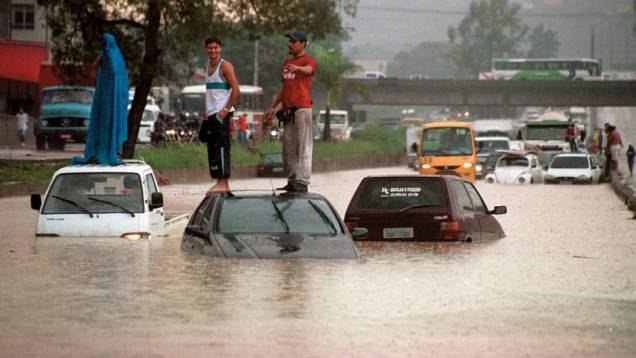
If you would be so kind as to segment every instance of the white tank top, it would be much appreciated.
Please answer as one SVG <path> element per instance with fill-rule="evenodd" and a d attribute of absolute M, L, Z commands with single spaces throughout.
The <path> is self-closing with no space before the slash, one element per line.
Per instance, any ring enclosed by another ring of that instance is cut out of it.
<path fill-rule="evenodd" d="M 223 79 L 220 74 L 220 70 L 224 60 L 221 59 L 212 75 L 208 75 L 210 62 L 206 66 L 205 72 L 206 90 L 206 108 L 208 116 L 219 112 L 225 108 L 230 98 L 232 91 L 231 87 Z M 230 112 L 234 112 L 234 107 L 231 107 Z"/>

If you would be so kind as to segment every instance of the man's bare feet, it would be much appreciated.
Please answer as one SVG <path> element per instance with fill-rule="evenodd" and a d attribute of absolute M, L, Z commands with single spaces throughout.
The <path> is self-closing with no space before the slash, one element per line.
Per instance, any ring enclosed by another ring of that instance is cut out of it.
<path fill-rule="evenodd" d="M 225 192 L 230 190 L 228 180 L 226 179 L 219 179 L 215 185 L 214 185 L 206 192 L 206 196 L 209 196 L 216 192 Z"/>

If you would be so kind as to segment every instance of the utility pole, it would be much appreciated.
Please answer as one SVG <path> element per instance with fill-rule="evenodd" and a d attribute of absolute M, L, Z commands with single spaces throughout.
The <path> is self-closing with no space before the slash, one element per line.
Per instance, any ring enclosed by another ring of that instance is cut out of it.
<path fill-rule="evenodd" d="M 594 59 L 595 57 L 595 33 L 593 25 L 591 29 L 590 44 L 590 58 Z"/>
<path fill-rule="evenodd" d="M 254 45 L 254 65 L 253 82 L 253 86 L 258 86 L 258 82 L 259 62 L 259 40 L 255 40 Z"/>

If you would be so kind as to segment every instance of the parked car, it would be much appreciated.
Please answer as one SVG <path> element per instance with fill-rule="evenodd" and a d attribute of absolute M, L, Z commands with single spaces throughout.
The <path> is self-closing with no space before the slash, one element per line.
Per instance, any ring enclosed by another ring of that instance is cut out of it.
<path fill-rule="evenodd" d="M 536 154 L 532 153 L 517 153 L 509 152 L 499 158 L 493 172 L 486 175 L 484 180 L 488 183 L 517 184 L 533 184 L 543 182 L 543 169 L 541 168 Z"/>
<path fill-rule="evenodd" d="M 413 176 L 372 176 L 364 178 L 360 183 L 349 204 L 345 217 L 345 223 L 350 231 L 365 227 L 367 236 L 354 236 L 354 240 L 451 241 L 478 241 L 505 237 L 504 231 L 492 214 L 506 214 L 506 206 L 497 206 L 493 210 L 489 210 L 475 187 L 471 183 L 456 176 L 436 175 L 415 175 Z"/>
<path fill-rule="evenodd" d="M 257 175 L 260 177 L 282 177 L 286 176 L 284 169 L 284 164 L 283 160 L 282 153 L 277 152 L 273 153 L 262 153 L 260 160 L 257 166 Z"/>
<path fill-rule="evenodd" d="M 597 161 L 597 157 L 584 153 L 563 153 L 555 156 L 552 160 L 544 176 L 545 183 L 577 183 L 594 184 L 598 183 L 602 172 Z"/>
<path fill-rule="evenodd" d="M 333 206 L 321 195 L 311 193 L 307 194 L 272 193 L 264 194 L 244 192 L 240 193 L 224 192 L 205 197 L 192 215 L 183 235 L 181 246 L 182 250 L 217 257 L 238 258 L 285 259 L 311 258 L 316 259 L 358 259 L 358 252 L 350 235 Z M 354 235 L 365 235 L 366 231 L 361 228 L 353 232 Z"/>

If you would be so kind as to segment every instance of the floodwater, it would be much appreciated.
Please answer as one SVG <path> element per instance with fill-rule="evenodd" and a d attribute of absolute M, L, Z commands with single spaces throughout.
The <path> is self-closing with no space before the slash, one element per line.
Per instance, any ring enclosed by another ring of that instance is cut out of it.
<path fill-rule="evenodd" d="M 362 258 L 356 261 L 327 261 L 323 260 L 279 261 L 218 259 L 182 254 L 178 234 L 143 242 L 107 239 L 34 238 L 35 213 L 29 208 L 28 197 L 0 199 L 0 351 L 2 356 L 292 356 L 313 357 L 336 356 L 615 356 L 636 357 L 636 222 L 607 184 L 595 186 L 524 186 L 477 184 L 488 206 L 506 205 L 509 213 L 497 217 L 509 237 L 484 244 L 419 244 L 399 243 L 359 245 Z M 325 195 L 342 215 L 359 180 L 366 175 L 413 173 L 404 167 L 314 174 L 311 190 Z M 208 184 L 163 186 L 168 211 L 192 211 Z M 233 189 L 268 188 L 284 184 L 284 179 L 233 180 Z"/>

